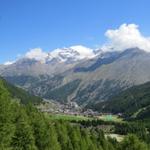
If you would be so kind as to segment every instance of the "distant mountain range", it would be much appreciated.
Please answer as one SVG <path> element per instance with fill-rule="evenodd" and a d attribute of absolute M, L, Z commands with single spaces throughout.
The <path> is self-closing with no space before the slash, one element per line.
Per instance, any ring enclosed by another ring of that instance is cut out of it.
<path fill-rule="evenodd" d="M 34 51 L 26 54 L 25 56 L 18 60 L 13 62 L 12 64 L 1 65 L 0 68 L 0 73 L 5 76 L 12 75 L 10 76 L 21 75 L 37 76 L 40 75 L 49 75 L 51 76 L 55 74 L 61 73 L 71 68 L 81 61 L 95 57 L 96 53 L 91 49 L 83 46 L 78 45 L 80 46 L 73 46 L 68 48 L 56 49 L 51 52 L 37 55 Z"/>
<path fill-rule="evenodd" d="M 50 53 L 45 55 L 43 61 L 30 57 L 25 57 L 21 59 L 10 65 L 4 65 L 0 66 L 0 74 L 7 80 L 14 84 L 23 88 L 27 90 L 31 93 L 42 97 L 48 99 L 52 99 L 64 103 L 70 101 L 76 101 L 80 105 L 85 106 L 92 103 L 95 104 L 99 102 L 105 101 L 109 99 L 113 96 L 130 87 L 144 83 L 150 81 L 150 53 L 147 52 L 138 48 L 133 48 L 122 51 L 115 51 L 105 52 L 101 50 L 93 50 L 80 46 L 73 47 L 61 49 L 57 49 Z"/>

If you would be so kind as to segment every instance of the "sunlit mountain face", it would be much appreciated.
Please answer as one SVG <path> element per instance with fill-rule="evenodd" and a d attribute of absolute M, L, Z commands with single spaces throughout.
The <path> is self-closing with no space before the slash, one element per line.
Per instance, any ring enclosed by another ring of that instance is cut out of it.
<path fill-rule="evenodd" d="M 1 75 L 6 79 L 12 83 L 16 85 L 20 86 L 32 93 L 40 96 L 47 99 L 52 99 L 60 102 L 65 103 L 69 101 L 74 101 L 81 105 L 85 106 L 90 103 L 96 103 L 100 101 L 106 101 L 112 96 L 130 87 L 144 83 L 150 80 L 150 53 L 141 49 L 137 48 L 132 48 L 121 51 L 113 50 L 114 51 L 93 50 L 84 47 L 84 55 L 79 53 L 83 47 L 76 47 L 74 48 L 69 48 L 57 49 L 46 55 L 45 60 L 41 62 L 41 60 L 33 58 L 27 58 L 27 56 L 21 59 L 10 65 L 6 65 L 1 68 Z M 79 50 L 75 50 L 75 48 L 79 48 Z"/>

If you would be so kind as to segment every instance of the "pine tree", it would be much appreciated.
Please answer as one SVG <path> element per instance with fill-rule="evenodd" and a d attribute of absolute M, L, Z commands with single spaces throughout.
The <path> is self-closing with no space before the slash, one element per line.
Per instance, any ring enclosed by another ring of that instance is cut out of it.
<path fill-rule="evenodd" d="M 3 149 L 9 149 L 12 138 L 14 133 L 15 127 L 15 125 L 13 123 L 14 118 L 13 114 L 14 114 L 12 107 L 11 108 L 12 104 L 11 99 L 10 99 L 8 91 L 4 88 L 2 81 L 0 79 L 0 148 Z"/>
<path fill-rule="evenodd" d="M 50 148 L 50 137 L 49 126 L 47 122 L 42 114 L 35 111 L 36 112 L 32 111 L 34 112 L 30 112 L 30 123 L 32 127 L 33 132 L 35 139 L 35 143 L 39 150 L 49 150 Z"/>
<path fill-rule="evenodd" d="M 122 142 L 121 145 L 120 150 L 148 150 L 148 149 L 147 145 L 143 142 L 142 142 L 134 135 L 129 135 L 126 137 L 125 138 Z"/>
<path fill-rule="evenodd" d="M 51 125 L 49 126 L 50 132 L 49 131 L 50 137 L 50 141 L 49 141 L 50 143 L 49 148 L 50 146 L 50 150 L 61 150 L 61 147 L 59 142 L 58 141 L 58 136 L 55 129 L 53 125 Z"/>
<path fill-rule="evenodd" d="M 67 130 L 67 124 L 66 124 L 61 121 L 62 122 L 58 122 L 54 125 L 56 125 L 56 129 L 58 136 L 58 140 L 60 144 L 62 149 L 65 150 L 69 149 L 68 148 L 67 144 L 69 139 L 68 133 Z"/>
<path fill-rule="evenodd" d="M 80 131 L 78 127 L 71 127 L 71 130 L 69 132 L 70 138 L 72 142 L 73 148 L 76 150 L 80 150 L 80 144 L 81 138 Z"/>
<path fill-rule="evenodd" d="M 14 150 L 36 150 L 36 148 L 33 134 L 31 126 L 30 127 L 28 117 L 24 109 L 21 107 L 18 112 L 18 115 L 16 119 L 16 129 L 15 134 L 12 140 L 12 144 L 11 144 Z"/>

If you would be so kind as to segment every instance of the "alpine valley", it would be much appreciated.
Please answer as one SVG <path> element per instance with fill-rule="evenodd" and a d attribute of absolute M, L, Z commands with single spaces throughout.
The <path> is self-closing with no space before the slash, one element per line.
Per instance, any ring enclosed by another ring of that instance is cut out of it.
<path fill-rule="evenodd" d="M 63 0 L 0 0 L 0 150 L 150 150 L 150 27 L 150 0 Z"/>
<path fill-rule="evenodd" d="M 30 55 L 32 51 L 16 61 L 10 64 L 0 65 L 0 75 L 8 81 L 13 84 L 26 90 L 30 93 L 41 97 L 45 99 L 50 100 L 56 101 L 63 104 L 74 102 L 83 107 L 90 107 L 105 101 L 111 101 L 111 97 L 113 97 L 123 91 L 131 87 L 145 83 L 150 81 L 150 53 L 144 50 L 137 47 L 126 49 L 119 51 L 113 49 L 113 51 L 103 51 L 102 49 L 98 49 L 94 50 L 80 45 L 74 46 L 68 48 L 56 49 L 48 53 L 44 53 L 43 57 Z M 41 49 L 36 49 L 39 51 Z"/>

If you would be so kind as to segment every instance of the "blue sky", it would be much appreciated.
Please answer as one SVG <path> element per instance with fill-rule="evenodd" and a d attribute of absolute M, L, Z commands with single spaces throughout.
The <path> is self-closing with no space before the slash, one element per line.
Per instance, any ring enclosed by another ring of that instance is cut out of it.
<path fill-rule="evenodd" d="M 140 31 L 146 36 L 150 36 L 150 29 L 149 31 L 150 23 L 150 10 L 149 8 L 150 4 L 150 0 L 0 0 L 0 64 L 6 61 L 15 59 L 17 55 L 26 53 L 29 49 L 39 47 L 47 51 L 52 50 L 58 47 L 66 47 L 81 44 L 88 47 L 96 47 L 96 45 L 101 45 L 106 39 L 104 34 L 107 29 L 112 29 L 117 27 L 124 23 L 132 23 L 140 25 Z"/>

